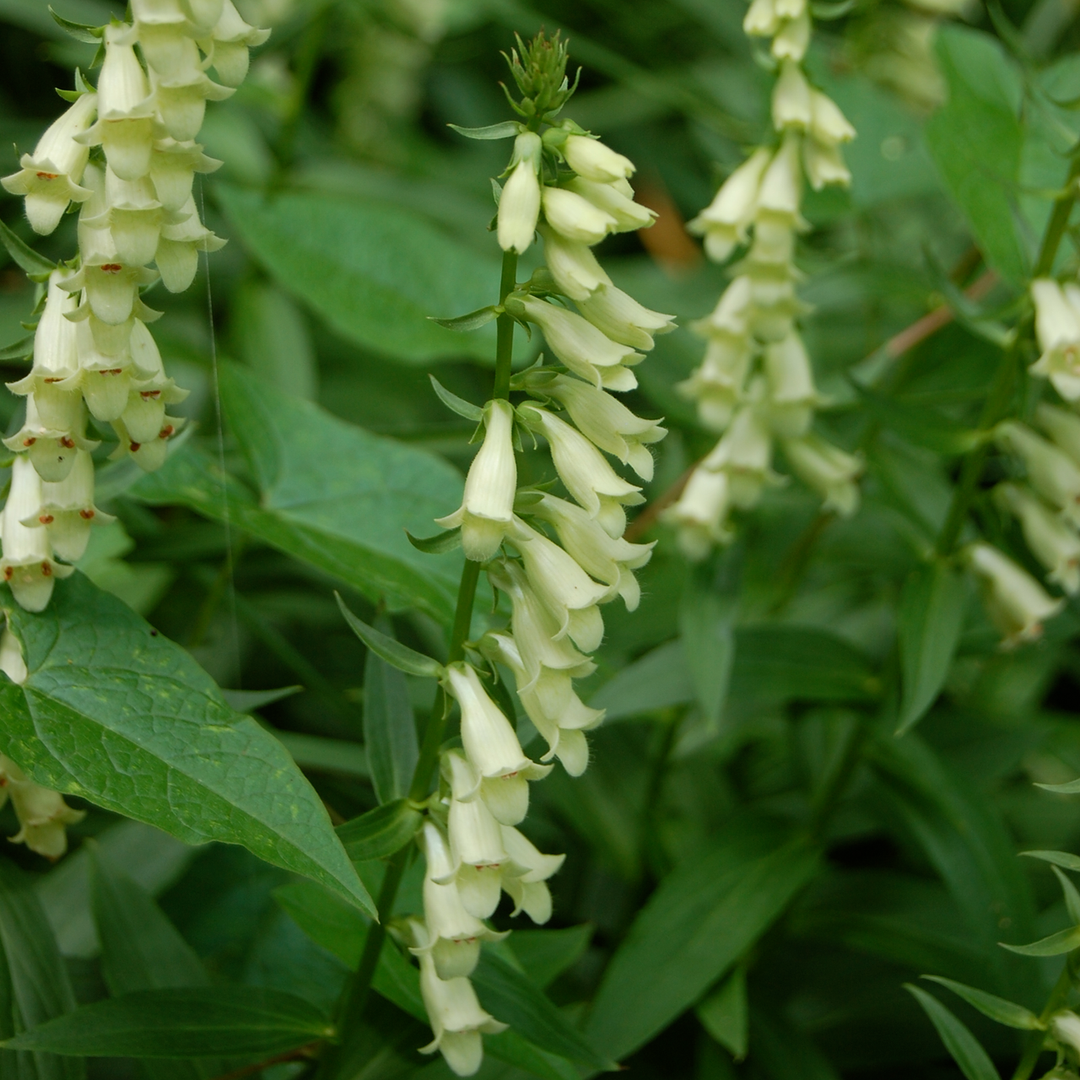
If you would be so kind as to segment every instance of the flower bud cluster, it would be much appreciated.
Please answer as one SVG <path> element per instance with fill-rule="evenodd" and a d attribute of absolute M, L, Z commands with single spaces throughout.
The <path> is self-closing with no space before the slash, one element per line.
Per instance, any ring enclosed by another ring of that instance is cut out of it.
<path fill-rule="evenodd" d="M 168 440 L 183 423 L 165 410 L 188 395 L 168 377 L 148 326 L 161 315 L 143 303 L 142 290 L 160 280 L 171 293 L 186 290 L 196 274 L 199 253 L 217 250 L 225 243 L 203 225 L 192 194 L 194 176 L 220 167 L 196 141 L 208 101 L 228 98 L 247 73 L 249 47 L 265 40 L 269 32 L 245 24 L 230 0 L 132 0 L 132 23 L 113 23 L 101 29 L 104 58 L 96 91 L 79 78 L 80 90 L 67 112 L 49 127 L 32 154 L 23 154 L 20 171 L 0 181 L 9 192 L 24 196 L 28 221 L 38 234 L 51 234 L 72 202 L 79 207 L 77 258 L 51 274 L 35 335 L 32 371 L 8 388 L 27 399 L 24 426 L 4 444 L 17 455 L 9 505 L 3 512 L 3 572 L 21 605 L 36 612 L 48 603 L 54 578 L 64 569 L 53 559 L 78 560 L 86 546 L 90 522 L 104 520 L 93 504 L 94 472 L 90 454 L 100 443 L 87 435 L 88 418 L 111 427 L 119 443 L 112 457 L 130 456 L 144 470 L 156 469 L 164 462 Z"/>
<path fill-rule="evenodd" d="M 795 322 L 803 308 L 796 295 L 795 237 L 808 226 L 800 214 L 805 179 L 814 189 L 851 182 L 840 148 L 856 134 L 835 103 L 809 82 L 802 65 L 812 27 L 807 0 L 754 0 L 743 22 L 748 35 L 769 37 L 777 75 L 770 104 L 775 140 L 757 149 L 728 178 L 710 204 L 689 226 L 703 237 L 707 256 L 722 263 L 740 246 L 747 248 L 715 310 L 693 327 L 707 340 L 703 362 L 678 389 L 696 403 L 702 425 L 724 436 L 691 475 L 678 501 L 665 514 L 679 529 L 680 544 L 689 558 L 703 558 L 714 544 L 730 540 L 729 511 L 753 507 L 767 484 L 782 482 L 771 468 L 774 444 L 778 441 L 792 470 L 823 499 L 825 507 L 846 516 L 857 508 L 861 461 L 810 432 L 814 411 L 824 402 L 815 387 L 812 366 Z"/>
<path fill-rule="evenodd" d="M 666 434 L 658 421 L 638 417 L 613 394 L 637 386 L 633 368 L 653 346 L 653 335 L 672 329 L 672 317 L 648 310 L 614 285 L 590 249 L 607 235 L 650 225 L 654 215 L 633 200 L 632 164 L 568 120 L 543 132 L 524 130 L 517 136 L 498 210 L 497 237 L 505 252 L 521 253 L 541 234 L 548 272 L 515 289 L 503 304 L 506 315 L 540 328 L 551 355 L 511 380 L 511 389 L 526 396 L 516 404 L 501 398 L 487 402 L 482 413 L 483 440 L 469 470 L 461 507 L 438 524 L 459 529 L 466 558 L 484 563 L 491 585 L 509 603 L 509 627 L 486 633 L 468 647 L 473 660 L 449 664 L 443 687 L 461 709 L 461 747 L 441 755 L 442 801 L 424 828 L 422 843 L 427 860 L 423 922 L 413 929 L 423 994 L 435 1036 L 427 1051 L 439 1050 L 457 1075 L 472 1075 L 483 1060 L 481 1034 L 502 1029 L 478 1004 L 469 981 L 482 941 L 500 937 L 485 924 L 504 894 L 536 923 L 547 922 L 553 909 L 547 881 L 560 867 L 564 856 L 541 854 L 517 827 L 528 813 L 530 784 L 548 775 L 556 757 L 571 776 L 583 774 L 590 756 L 585 732 L 602 722 L 604 712 L 586 706 L 572 683 L 596 670 L 590 656 L 605 634 L 601 606 L 617 597 L 634 610 L 641 593 L 633 571 L 648 562 L 653 546 L 625 541 L 626 506 L 642 502 L 641 489 L 617 472 L 609 456 L 648 481 L 654 472 L 649 446 Z M 515 448 L 522 433 L 545 441 L 565 494 L 519 490 Z M 514 725 L 484 683 L 503 672 L 512 676 L 520 707 L 547 746 L 537 761 L 526 755 Z"/>
<path fill-rule="evenodd" d="M 1043 402 L 1035 408 L 1034 427 L 1012 419 L 999 424 L 993 433 L 996 444 L 1021 462 L 1025 477 L 998 483 L 991 494 L 1001 512 L 1016 518 L 1029 551 L 1046 572 L 1046 579 L 1070 596 L 1080 592 L 1080 415 L 1071 409 Z M 1061 610 L 1064 600 L 1051 596 L 1030 574 L 989 544 L 978 543 L 967 549 L 967 564 L 980 580 L 988 612 L 1009 645 L 1040 637 L 1044 621 Z M 1040 340 L 1048 352 L 1052 347 L 1039 328 Z"/>
<path fill-rule="evenodd" d="M 14 761 L 0 752 L 0 809 L 10 799 L 20 825 L 20 831 L 9 840 L 16 843 L 24 843 L 32 850 L 50 859 L 58 859 L 67 849 L 66 826 L 80 822 L 86 813 L 69 808 L 59 793 L 37 784 L 28 778 Z M 0 670 L 13 682 L 20 684 L 26 680 L 28 674 L 18 641 L 9 629 L 5 628 L 0 638 Z"/>

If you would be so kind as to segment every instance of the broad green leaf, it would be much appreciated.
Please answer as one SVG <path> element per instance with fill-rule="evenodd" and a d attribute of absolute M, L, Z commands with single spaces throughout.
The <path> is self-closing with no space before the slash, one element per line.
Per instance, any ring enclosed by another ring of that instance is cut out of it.
<path fill-rule="evenodd" d="M 512 1029 L 542 1049 L 582 1064 L 601 1069 L 614 1067 L 594 1049 L 589 1040 L 569 1024 L 565 1017 L 527 975 L 490 950 L 484 950 L 471 978 L 482 1006 L 497 1019 L 509 1024 Z"/>
<path fill-rule="evenodd" d="M 366 779 L 370 778 L 367 753 L 364 747 L 358 743 L 318 736 L 274 730 L 273 734 L 282 744 L 299 767 L 308 770 L 337 773 Z"/>
<path fill-rule="evenodd" d="M 613 721 L 688 702 L 694 699 L 694 690 L 681 640 L 675 640 L 659 646 L 620 670 L 593 695 L 589 702 L 591 707 L 607 709 L 607 721 Z"/>
<path fill-rule="evenodd" d="M 7 861 L 0 863 L 0 990 L 0 1037 L 5 1039 L 18 1035 L 26 1029 L 72 1013 L 76 1005 L 67 970 L 57 948 L 55 938 L 29 880 Z M 84 1080 L 86 1072 L 83 1062 L 66 1060 L 47 1053 L 19 1054 L 0 1051 L 0 1074 L 28 1080 Z"/>
<path fill-rule="evenodd" d="M 135 991 L 162 988 L 208 986 L 209 980 L 201 961 L 147 892 L 125 875 L 119 872 L 101 855 L 99 845 L 89 845 L 91 853 L 91 893 L 94 918 L 101 947 L 102 974 L 112 996 Z M 219 1061 L 166 1060 L 156 1063 L 153 1080 L 209 1080 L 227 1070 Z"/>
<path fill-rule="evenodd" d="M 1010 951 L 1024 956 L 1039 957 L 1049 957 L 1062 955 L 1080 947 L 1080 926 L 1075 926 L 1046 937 L 1028 945 L 1014 945 L 1001 943 L 1002 947 Z"/>
<path fill-rule="evenodd" d="M 590 1042 L 601 1052 L 617 1060 L 636 1050 L 687 1009 L 755 943 L 819 869 L 819 854 L 800 840 L 770 851 L 758 845 L 741 846 L 737 840 L 679 868 L 666 877 L 635 920 L 607 968 L 586 1029 Z"/>
<path fill-rule="evenodd" d="M 946 1048 L 954 1059 L 967 1080 L 1000 1080 L 999 1074 L 986 1052 L 966 1026 L 935 998 L 919 988 L 906 983 L 904 988 L 912 994 L 929 1017 Z"/>
<path fill-rule="evenodd" d="M 3 1044 L 12 1049 L 43 1050 L 63 1055 L 97 1057 L 186 1058 L 229 1056 L 268 1056 L 335 1035 L 333 1025 L 314 1005 L 294 995 L 249 985 L 136 991 L 81 1007 L 36 1027 Z"/>
<path fill-rule="evenodd" d="M 485 1053 L 543 1080 L 580 1080 L 581 1069 L 565 1058 L 546 1052 L 511 1028 L 495 1035 L 484 1036 Z"/>
<path fill-rule="evenodd" d="M 896 731 L 900 734 L 912 727 L 932 705 L 943 685 L 953 659 L 962 623 L 966 593 L 964 579 L 943 561 L 934 561 L 918 570 L 905 584 L 901 599 L 898 630 L 902 673 L 902 694 Z"/>
<path fill-rule="evenodd" d="M 443 460 L 421 450 L 374 435 L 332 416 L 312 403 L 289 398 L 259 383 L 251 374 L 236 366 L 221 364 L 219 383 L 223 408 L 233 432 L 245 454 L 259 490 L 257 497 L 232 477 L 224 476 L 216 461 L 190 445 L 168 460 L 160 471 L 142 477 L 128 494 L 150 505 L 183 504 L 214 520 L 222 520 L 360 590 L 374 601 L 384 599 L 392 610 L 417 606 L 447 623 L 452 615 L 461 563 L 461 555 L 433 557 L 414 550 L 404 532 L 429 532 L 433 520 L 460 504 L 462 485 L 460 474 Z"/>
<path fill-rule="evenodd" d="M 865 752 L 874 767 L 890 804 L 896 809 L 908 833 L 919 844 L 950 891 L 966 919 L 969 934 L 991 965 L 989 976 L 996 991 L 1019 997 L 1034 991 L 1032 966 L 1013 961 L 995 945 L 1003 936 L 1024 938 L 1033 932 L 1034 906 L 1028 881 L 1016 859 L 1012 842 L 981 791 L 971 791 L 962 778 L 949 769 L 913 731 L 903 739 L 881 738 L 868 744 Z"/>
<path fill-rule="evenodd" d="M 358 619 L 348 608 L 339 595 L 335 594 L 339 608 L 349 626 L 371 652 L 376 654 L 399 671 L 419 677 L 440 678 L 444 672 L 443 666 L 433 659 L 398 642 L 393 638 Z"/>
<path fill-rule="evenodd" d="M 349 856 L 355 863 L 388 857 L 409 843 L 423 824 L 423 815 L 403 798 L 390 801 L 337 828 L 337 833 Z"/>
<path fill-rule="evenodd" d="M 1019 223 L 1018 194 L 1023 135 L 1019 118 L 1020 78 L 1000 43 L 986 33 L 953 25 L 942 26 L 937 39 L 937 51 L 948 87 L 949 100 L 928 122 L 925 129 L 928 148 L 952 197 L 962 211 L 980 247 L 990 263 L 1008 280 L 1019 284 L 1027 275 L 1031 257 Z"/>
<path fill-rule="evenodd" d="M 230 307 L 231 335 L 237 356 L 259 377 L 278 390 L 290 396 L 313 401 L 317 399 L 318 383 L 317 360 L 306 317 L 287 293 L 265 280 L 252 279 L 244 282 L 233 294 Z"/>
<path fill-rule="evenodd" d="M 429 220 L 400 206 L 321 193 L 287 192 L 265 197 L 257 192 L 221 185 L 216 189 L 234 231 L 251 254 L 287 289 L 321 314 L 334 329 L 352 341 L 396 359 L 417 363 L 453 356 L 493 357 L 493 332 L 457 337 L 429 321 L 429 316 L 458 311 L 471 312 L 490 302 L 498 287 L 499 269 L 495 260 L 457 242 Z"/>
<path fill-rule="evenodd" d="M 77 574 L 57 584 L 50 607 L 40 614 L 26 613 L 8 595 L 1 600 L 11 627 L 21 643 L 30 676 L 21 686 L 4 679 L 0 687 L 7 751 L 37 782 L 156 826 L 191 844 L 215 840 L 242 845 L 272 864 L 311 877 L 370 912 L 374 907 L 335 834 L 321 801 L 277 740 L 251 719 L 232 712 L 215 684 L 185 651 L 166 639 L 127 607 Z"/>
<path fill-rule="evenodd" d="M 707 731 L 714 733 L 719 730 L 736 654 L 736 642 L 734 624 L 737 605 L 737 585 L 725 595 L 720 595 L 711 581 L 703 582 L 694 577 L 684 593 L 679 615 L 679 621 L 683 650 L 698 704 L 704 718 Z"/>
<path fill-rule="evenodd" d="M 740 966 L 735 969 L 723 982 L 718 989 L 697 1005 L 696 1014 L 705 1029 L 714 1039 L 728 1050 L 736 1060 L 741 1060 L 746 1056 L 749 1036 L 749 1015 L 746 988 L 745 968 Z"/>
<path fill-rule="evenodd" d="M 957 994 L 977 1010 L 996 1022 L 1006 1026 L 1022 1030 L 1044 1030 L 1045 1026 L 1039 1020 L 1037 1016 L 1024 1007 L 978 989 L 941 977 L 928 975 L 923 978 L 936 982 Z"/>
<path fill-rule="evenodd" d="M 1021 852 L 1022 856 L 1041 860 L 1068 870 L 1080 872 L 1080 857 L 1070 853 L 1057 851 L 1038 851 L 1034 850 Z"/>
<path fill-rule="evenodd" d="M 557 929 L 515 930 L 509 940 L 509 947 L 526 972 L 537 986 L 545 988 L 562 973 L 574 965 L 585 952 L 594 933 L 594 928 L 590 923 L 577 926 Z"/>
<path fill-rule="evenodd" d="M 240 690 L 222 690 L 223 696 L 229 706 L 239 713 L 250 714 L 268 705 L 303 691 L 305 687 L 298 685 L 294 685 L 275 689 L 250 691 Z"/>

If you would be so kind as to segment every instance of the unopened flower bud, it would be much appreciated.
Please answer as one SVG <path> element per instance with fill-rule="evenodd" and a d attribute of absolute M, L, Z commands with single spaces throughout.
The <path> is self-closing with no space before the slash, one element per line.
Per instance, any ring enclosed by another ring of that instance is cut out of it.
<path fill-rule="evenodd" d="M 674 316 L 661 314 L 646 308 L 624 292 L 609 284 L 600 284 L 585 300 L 577 301 L 577 306 L 581 313 L 609 339 L 636 349 L 647 351 L 653 349 L 653 336 L 674 330 Z"/>
<path fill-rule="evenodd" d="M 513 407 L 506 400 L 492 400 L 485 407 L 485 435 L 483 443 L 470 466 L 461 507 L 451 515 L 436 521 L 445 528 L 461 527 L 463 548 L 468 559 L 485 562 L 495 555 L 512 520 L 517 480 L 516 460 L 513 443 Z"/>
<path fill-rule="evenodd" d="M 539 174 L 541 161 L 542 143 L 540 136 L 527 130 L 516 137 L 512 161 L 512 171 L 503 188 L 499 203 L 497 217 L 497 237 L 501 249 L 522 254 L 532 244 L 540 212 L 541 196 Z"/>
<path fill-rule="evenodd" d="M 540 225 L 539 231 L 544 241 L 545 261 L 559 289 L 574 301 L 586 300 L 591 293 L 601 285 L 610 285 L 611 281 L 586 244 L 569 240 L 548 226 Z"/>
<path fill-rule="evenodd" d="M 809 433 L 803 437 L 785 440 L 782 445 L 786 456 L 794 471 L 804 483 L 822 497 L 824 508 L 833 510 L 843 517 L 851 516 L 858 507 L 859 491 L 856 480 L 863 470 L 863 463 L 858 456 L 846 453 L 813 433 Z"/>
<path fill-rule="evenodd" d="M 588 245 L 599 243 L 610 231 L 615 231 L 618 225 L 616 218 L 572 190 L 545 185 L 542 192 L 542 205 L 546 221 L 553 230 L 568 240 Z"/>
<path fill-rule="evenodd" d="M 649 209 L 636 202 L 621 191 L 615 183 L 598 183 L 580 176 L 567 183 L 567 189 L 580 196 L 612 218 L 616 224 L 610 231 L 617 232 L 633 231 L 651 226 L 657 215 L 655 211 Z"/>
<path fill-rule="evenodd" d="M 1023 641 L 1036 639 L 1041 636 L 1044 622 L 1060 611 L 1064 601 L 1051 598 L 1033 577 L 997 549 L 985 543 L 980 542 L 970 546 L 965 553 L 968 564 L 978 577 L 983 588 L 985 602 L 991 619 L 1002 633 L 1005 646 L 1013 646 Z"/>
<path fill-rule="evenodd" d="M 626 179 L 633 175 L 635 167 L 629 159 L 613 151 L 598 140 L 585 136 L 571 134 L 567 137 L 563 147 L 564 156 L 571 169 L 587 180 L 602 183 L 609 183 L 622 179 Z"/>
<path fill-rule="evenodd" d="M 25 207 L 28 220 L 35 232 L 46 236 L 55 229 L 71 201 L 81 202 L 89 198 L 90 192 L 79 184 L 88 159 L 89 147 L 75 139 L 90 127 L 97 109 L 97 94 L 84 93 L 46 131 L 39 141 L 33 154 L 24 154 L 20 160 L 21 172 L 2 178 L 0 182 L 9 193 L 26 197 Z"/>

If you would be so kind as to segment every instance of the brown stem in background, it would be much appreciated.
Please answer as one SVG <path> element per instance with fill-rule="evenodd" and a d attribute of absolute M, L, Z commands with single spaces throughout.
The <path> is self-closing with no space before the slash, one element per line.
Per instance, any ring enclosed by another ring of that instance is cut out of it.
<path fill-rule="evenodd" d="M 312 1042 L 294 1050 L 279 1054 L 256 1063 L 242 1067 L 220 1076 L 214 1080 L 237 1080 L 254 1074 L 274 1065 L 314 1058 L 320 1044 L 316 1042 Z"/>

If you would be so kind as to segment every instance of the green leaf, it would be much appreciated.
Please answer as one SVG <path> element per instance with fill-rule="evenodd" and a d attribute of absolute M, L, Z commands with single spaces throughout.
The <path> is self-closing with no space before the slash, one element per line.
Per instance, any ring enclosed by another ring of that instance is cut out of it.
<path fill-rule="evenodd" d="M 593 695 L 589 702 L 591 707 L 607 710 L 606 720 L 609 722 L 693 701 L 694 691 L 681 638 L 659 646 L 620 670 Z"/>
<path fill-rule="evenodd" d="M 926 975 L 921 977 L 935 982 L 951 990 L 980 1012 L 996 1022 L 1006 1026 L 1022 1030 L 1045 1030 L 1045 1025 L 1041 1023 L 1037 1016 L 1024 1007 L 983 991 L 943 977 Z"/>
<path fill-rule="evenodd" d="M 498 308 L 492 304 L 461 316 L 448 318 L 429 316 L 429 320 L 446 329 L 460 333 L 471 332 L 497 319 L 499 314 Z"/>
<path fill-rule="evenodd" d="M 436 379 L 434 375 L 428 376 L 437 395 L 444 404 L 452 411 L 466 419 L 478 423 L 483 420 L 484 412 L 483 408 L 475 405 L 459 397 L 448 390 Z"/>
<path fill-rule="evenodd" d="M 34 345 L 35 335 L 31 334 L 1 349 L 0 350 L 0 360 L 14 360 L 27 358 L 32 354 Z"/>
<path fill-rule="evenodd" d="M 559 975 L 575 964 L 585 952 L 594 933 L 593 924 L 583 924 L 578 926 L 558 929 L 526 930 L 514 930 L 508 946 L 537 987 L 545 988 Z"/>
<path fill-rule="evenodd" d="M 495 1035 L 484 1036 L 484 1052 L 531 1075 L 548 1080 L 580 1080 L 581 1070 L 565 1058 L 545 1052 L 511 1028 Z"/>
<path fill-rule="evenodd" d="M 617 1061 L 644 1044 L 688 1008 L 739 959 L 770 926 L 819 869 L 819 854 L 799 840 L 771 850 L 761 841 L 750 843 L 734 838 L 706 856 L 694 859 L 667 876 L 637 917 L 606 970 L 585 1032 L 593 1046 Z"/>
<path fill-rule="evenodd" d="M 35 251 L 17 236 L 4 222 L 0 220 L 0 240 L 13 260 L 23 271 L 32 276 L 47 275 L 57 268 L 55 264 Z"/>
<path fill-rule="evenodd" d="M 335 1035 L 333 1026 L 319 1010 L 304 999 L 279 991 L 249 986 L 224 986 L 139 991 L 87 1005 L 40 1025 L 4 1043 L 7 1048 L 51 1052 L 63 1055 L 97 1057 L 186 1058 L 229 1056 L 268 1056 Z"/>
<path fill-rule="evenodd" d="M 338 827 L 336 832 L 353 862 L 361 862 L 389 857 L 410 842 L 423 824 L 423 815 L 409 804 L 405 798 L 399 798 L 394 801 L 386 803 Z"/>
<path fill-rule="evenodd" d="M 898 630 L 902 675 L 902 691 L 896 734 L 901 734 L 917 723 L 934 702 L 944 683 L 956 649 L 963 618 L 966 593 L 964 579 L 943 561 L 935 561 L 920 568 L 905 584 L 901 599 Z"/>
<path fill-rule="evenodd" d="M 142 477 L 127 494 L 151 505 L 184 505 L 213 520 L 229 520 L 230 524 L 360 590 L 375 602 L 384 598 L 392 611 L 417 606 L 446 623 L 452 617 L 462 557 L 434 558 L 420 554 L 409 544 L 403 530 L 423 531 L 460 502 L 462 486 L 459 472 L 435 455 L 373 435 L 333 416 L 313 404 L 277 393 L 236 365 L 221 364 L 219 381 L 223 410 L 260 489 L 257 497 L 222 470 L 215 460 L 192 446 L 169 458 L 162 470 Z"/>
<path fill-rule="evenodd" d="M 388 663 L 373 649 L 369 649 L 365 662 L 363 731 L 373 785 L 379 803 L 390 803 L 407 795 L 419 755 L 415 720 L 407 683 L 403 674 L 395 665 Z M 381 856 L 352 856 L 356 858 L 376 858 Z M 387 640 L 394 641 L 390 635 L 383 635 Z"/>
<path fill-rule="evenodd" d="M 948 85 L 949 101 L 930 118 L 925 129 L 926 143 L 952 197 L 962 211 L 986 259 L 1009 281 L 1017 285 L 1027 277 L 1031 256 L 1019 225 L 1017 200 L 1024 132 L 1018 119 L 1021 94 L 1020 77 L 998 40 L 980 31 L 951 25 L 942 27 L 937 36 L 937 53 Z"/>
<path fill-rule="evenodd" d="M 335 594 L 339 608 L 349 626 L 366 647 L 396 669 L 410 675 L 429 678 L 440 678 L 444 672 L 443 666 L 434 659 L 409 648 L 358 619 L 344 603 L 339 594 Z"/>
<path fill-rule="evenodd" d="M 461 529 L 458 527 L 430 537 L 422 538 L 414 536 L 406 530 L 406 535 L 411 545 L 418 550 L 428 554 L 441 554 L 454 551 L 461 547 Z"/>
<path fill-rule="evenodd" d="M 1052 865 L 1051 868 L 1061 885 L 1068 915 L 1071 921 L 1076 925 L 1080 925 L 1080 893 L 1070 879 L 1056 866 Z"/>
<path fill-rule="evenodd" d="M 705 721 L 706 730 L 711 733 L 719 731 L 736 654 L 736 644 L 734 624 L 737 610 L 737 586 L 720 596 L 711 582 L 693 584 L 685 590 L 679 614 L 679 622 L 683 651 L 695 692 L 696 699 Z"/>
<path fill-rule="evenodd" d="M 73 1012 L 76 1005 L 67 970 L 44 912 L 29 880 L 7 861 L 0 861 L 0 985 L 0 1037 L 5 1039 L 18 1035 L 27 1027 L 32 1027 Z M 86 1072 L 84 1063 L 42 1054 L 26 1055 L 0 1051 L 0 1074 L 32 1080 L 84 1080 Z"/>
<path fill-rule="evenodd" d="M 261 379 L 277 390 L 291 397 L 314 401 L 318 392 L 318 364 L 305 313 L 285 291 L 264 280 L 248 279 L 233 294 L 229 308 L 231 336 L 237 356 Z"/>
<path fill-rule="evenodd" d="M 1015 945 L 1000 943 L 1003 948 L 1020 955 L 1034 957 L 1049 957 L 1061 955 L 1072 951 L 1080 947 L 1080 926 L 1075 926 L 1046 937 L 1028 945 Z"/>
<path fill-rule="evenodd" d="M 492 356 L 493 333 L 451 339 L 427 317 L 441 311 L 473 311 L 488 301 L 496 289 L 500 271 L 495 260 L 459 243 L 421 215 L 398 206 L 325 193 L 287 192 L 268 197 L 256 192 L 219 184 L 216 189 L 233 229 L 249 251 L 275 278 L 279 284 L 323 316 L 336 331 L 355 343 L 405 362 L 426 363 L 434 359 L 466 355 L 485 360 Z"/>
<path fill-rule="evenodd" d="M 1 598 L 10 626 L 22 644 L 29 675 L 24 684 L 0 683 L 0 707 L 5 717 L 6 750 L 37 782 L 156 826 L 191 844 L 215 840 L 242 845 L 272 864 L 311 877 L 371 912 L 374 906 L 332 829 L 325 807 L 277 740 L 251 719 L 237 715 L 226 705 L 217 686 L 184 650 L 166 639 L 126 606 L 78 574 L 57 584 L 50 607 L 41 614 L 26 613 L 8 595 Z"/>
<path fill-rule="evenodd" d="M 102 974 L 112 996 L 147 989 L 208 986 L 209 980 L 200 960 L 148 893 L 133 881 L 110 866 L 96 843 L 88 846 L 91 853 L 90 874 L 92 908 L 101 949 Z M 225 1071 L 225 1066 L 215 1061 L 163 1060 L 155 1067 L 155 1080 L 209 1080 Z"/>
<path fill-rule="evenodd" d="M 935 998 L 919 988 L 910 984 L 904 984 L 904 988 L 915 997 L 932 1022 L 946 1048 L 954 1059 L 967 1080 L 1000 1080 L 999 1075 L 988 1055 L 966 1026 Z"/>
<path fill-rule="evenodd" d="M 1059 794 L 1075 794 L 1080 793 L 1080 779 L 1059 784 L 1036 783 L 1035 786 L 1048 791 Z"/>
<path fill-rule="evenodd" d="M 1080 857 L 1070 853 L 1055 851 L 1025 851 L 1020 853 L 1021 856 L 1038 859 L 1069 870 L 1080 872 Z"/>
<path fill-rule="evenodd" d="M 240 713 L 250 714 L 270 704 L 304 691 L 304 686 L 295 685 L 275 689 L 250 691 L 240 690 L 222 690 L 222 695 L 231 708 Z"/>
<path fill-rule="evenodd" d="M 308 770 L 336 773 L 366 779 L 371 778 L 366 749 L 358 743 L 318 736 L 275 730 L 271 732 L 282 744 L 299 767 Z"/>
<path fill-rule="evenodd" d="M 517 121 L 506 121 L 481 127 L 465 127 L 450 123 L 446 125 L 459 134 L 474 140 L 497 140 L 514 137 L 522 131 L 522 124 Z"/>
<path fill-rule="evenodd" d="M 746 988 L 745 968 L 739 966 L 724 981 L 719 988 L 695 1007 L 696 1014 L 705 1029 L 714 1039 L 728 1050 L 736 1060 L 742 1060 L 747 1054 L 749 1035 L 749 1015 Z"/>
<path fill-rule="evenodd" d="M 77 40 L 86 43 L 97 44 L 103 36 L 105 27 L 88 25 L 72 21 L 62 17 L 49 5 L 49 11 L 55 23 Z"/>
<path fill-rule="evenodd" d="M 585 1065 L 600 1069 L 607 1069 L 615 1067 L 592 1047 L 589 1040 L 569 1024 L 561 1012 L 527 976 L 490 950 L 484 950 L 471 978 L 481 1003 L 488 1012 L 542 1049 Z"/>

